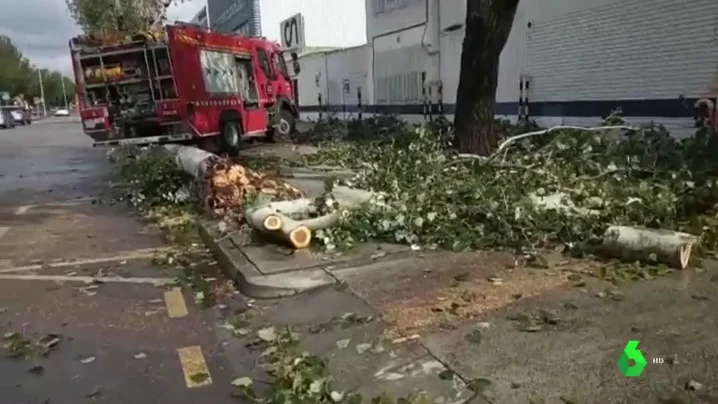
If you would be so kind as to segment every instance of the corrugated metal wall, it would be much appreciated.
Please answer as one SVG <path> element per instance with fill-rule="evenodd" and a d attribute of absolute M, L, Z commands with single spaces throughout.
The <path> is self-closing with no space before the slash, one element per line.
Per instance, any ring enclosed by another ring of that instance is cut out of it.
<path fill-rule="evenodd" d="M 533 28 L 528 31 L 526 71 L 532 76 L 531 101 L 601 100 L 694 97 L 704 93 L 710 80 L 718 71 L 718 0 L 623 0 L 605 3 L 567 12 L 556 10 L 552 16 L 544 11 L 541 19 L 534 20 Z"/>

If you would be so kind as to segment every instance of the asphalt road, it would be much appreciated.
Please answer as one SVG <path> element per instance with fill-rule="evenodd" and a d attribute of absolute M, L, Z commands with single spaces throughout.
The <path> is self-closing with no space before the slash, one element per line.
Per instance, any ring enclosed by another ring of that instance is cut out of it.
<path fill-rule="evenodd" d="M 216 403 L 237 402 L 230 394 L 230 382 L 236 374 L 223 352 L 225 344 L 217 330 L 217 310 L 197 308 L 189 291 L 178 291 L 155 283 L 173 278 L 173 271 L 152 265 L 153 249 L 165 246 L 161 234 L 148 228 L 126 206 L 100 203 L 110 190 L 111 167 L 105 156 L 106 150 L 94 149 L 76 121 L 53 118 L 24 127 L 0 131 L 0 332 L 6 334 L 3 343 L 30 344 L 30 348 L 15 349 L 21 358 L 0 357 L 0 404 L 73 404 L 92 402 L 149 404 L 160 403 L 174 404 L 208 402 Z M 38 356 L 37 351 L 50 349 L 46 356 Z"/>

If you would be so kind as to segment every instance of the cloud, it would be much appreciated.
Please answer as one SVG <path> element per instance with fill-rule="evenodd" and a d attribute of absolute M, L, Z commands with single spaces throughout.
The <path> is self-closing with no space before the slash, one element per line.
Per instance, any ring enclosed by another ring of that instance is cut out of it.
<path fill-rule="evenodd" d="M 0 15 L 0 35 L 7 35 L 28 59 L 38 66 L 54 70 L 59 70 L 71 77 L 72 69 L 68 46 L 68 42 L 70 38 L 80 33 L 80 29 L 76 25 L 67 10 L 65 0 L 3 0 Z M 189 21 L 200 8 L 204 6 L 204 0 L 186 0 L 170 7 L 168 11 L 168 17 L 170 21 L 178 20 Z"/>

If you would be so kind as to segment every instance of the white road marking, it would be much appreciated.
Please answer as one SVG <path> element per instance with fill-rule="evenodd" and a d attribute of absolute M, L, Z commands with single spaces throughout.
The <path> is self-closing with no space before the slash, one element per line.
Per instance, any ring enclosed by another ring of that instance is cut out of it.
<path fill-rule="evenodd" d="M 20 215 L 27 213 L 31 208 L 44 207 L 63 207 L 79 205 L 85 204 L 93 201 L 98 199 L 98 197 L 83 197 L 81 198 L 71 199 L 69 200 L 32 204 L 21 206 L 17 209 L 15 214 Z"/>
<path fill-rule="evenodd" d="M 4 268 L 0 268 L 0 273 L 24 272 L 40 270 L 44 268 L 57 268 L 70 267 L 112 262 L 140 259 L 149 259 L 154 258 L 157 252 L 161 252 L 164 248 L 148 249 L 141 249 L 133 251 L 129 251 L 119 255 L 115 256 L 104 257 L 88 259 L 81 259 L 70 261 L 54 262 L 50 262 L 46 264 L 37 264 Z M 0 227 L 0 238 L 2 234 L 2 227 Z"/>
<path fill-rule="evenodd" d="M 21 206 L 15 211 L 15 215 L 23 215 L 27 213 L 33 206 L 34 205 L 24 205 L 26 206 Z"/>
<path fill-rule="evenodd" d="M 0 238 L 2 238 L 10 229 L 10 227 L 6 226 L 0 226 Z"/>
<path fill-rule="evenodd" d="M 175 279 L 171 278 L 127 277 L 104 277 L 82 276 L 54 275 L 12 275 L 0 274 L 0 280 L 17 280 L 40 281 L 78 282 L 87 283 L 99 282 L 102 283 L 119 283 L 142 284 L 151 284 L 156 286 L 167 285 L 175 283 Z"/>
<path fill-rule="evenodd" d="M 42 206 L 72 206 L 84 204 L 92 201 L 97 199 L 99 198 L 93 197 L 82 197 L 84 198 L 80 198 L 72 200 L 53 202 L 52 202 L 40 205 Z"/>

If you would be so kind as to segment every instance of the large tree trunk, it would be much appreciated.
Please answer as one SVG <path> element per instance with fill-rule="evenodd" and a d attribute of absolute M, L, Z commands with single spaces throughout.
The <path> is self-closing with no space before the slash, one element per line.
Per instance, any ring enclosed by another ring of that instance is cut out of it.
<path fill-rule="evenodd" d="M 497 144 L 497 135 L 494 130 L 494 111 L 496 91 L 498 79 L 499 57 L 508 39 L 519 0 L 468 0 L 465 33 L 462 49 L 460 77 L 457 95 L 455 117 L 456 143 L 460 152 L 484 155 L 489 155 Z"/>

